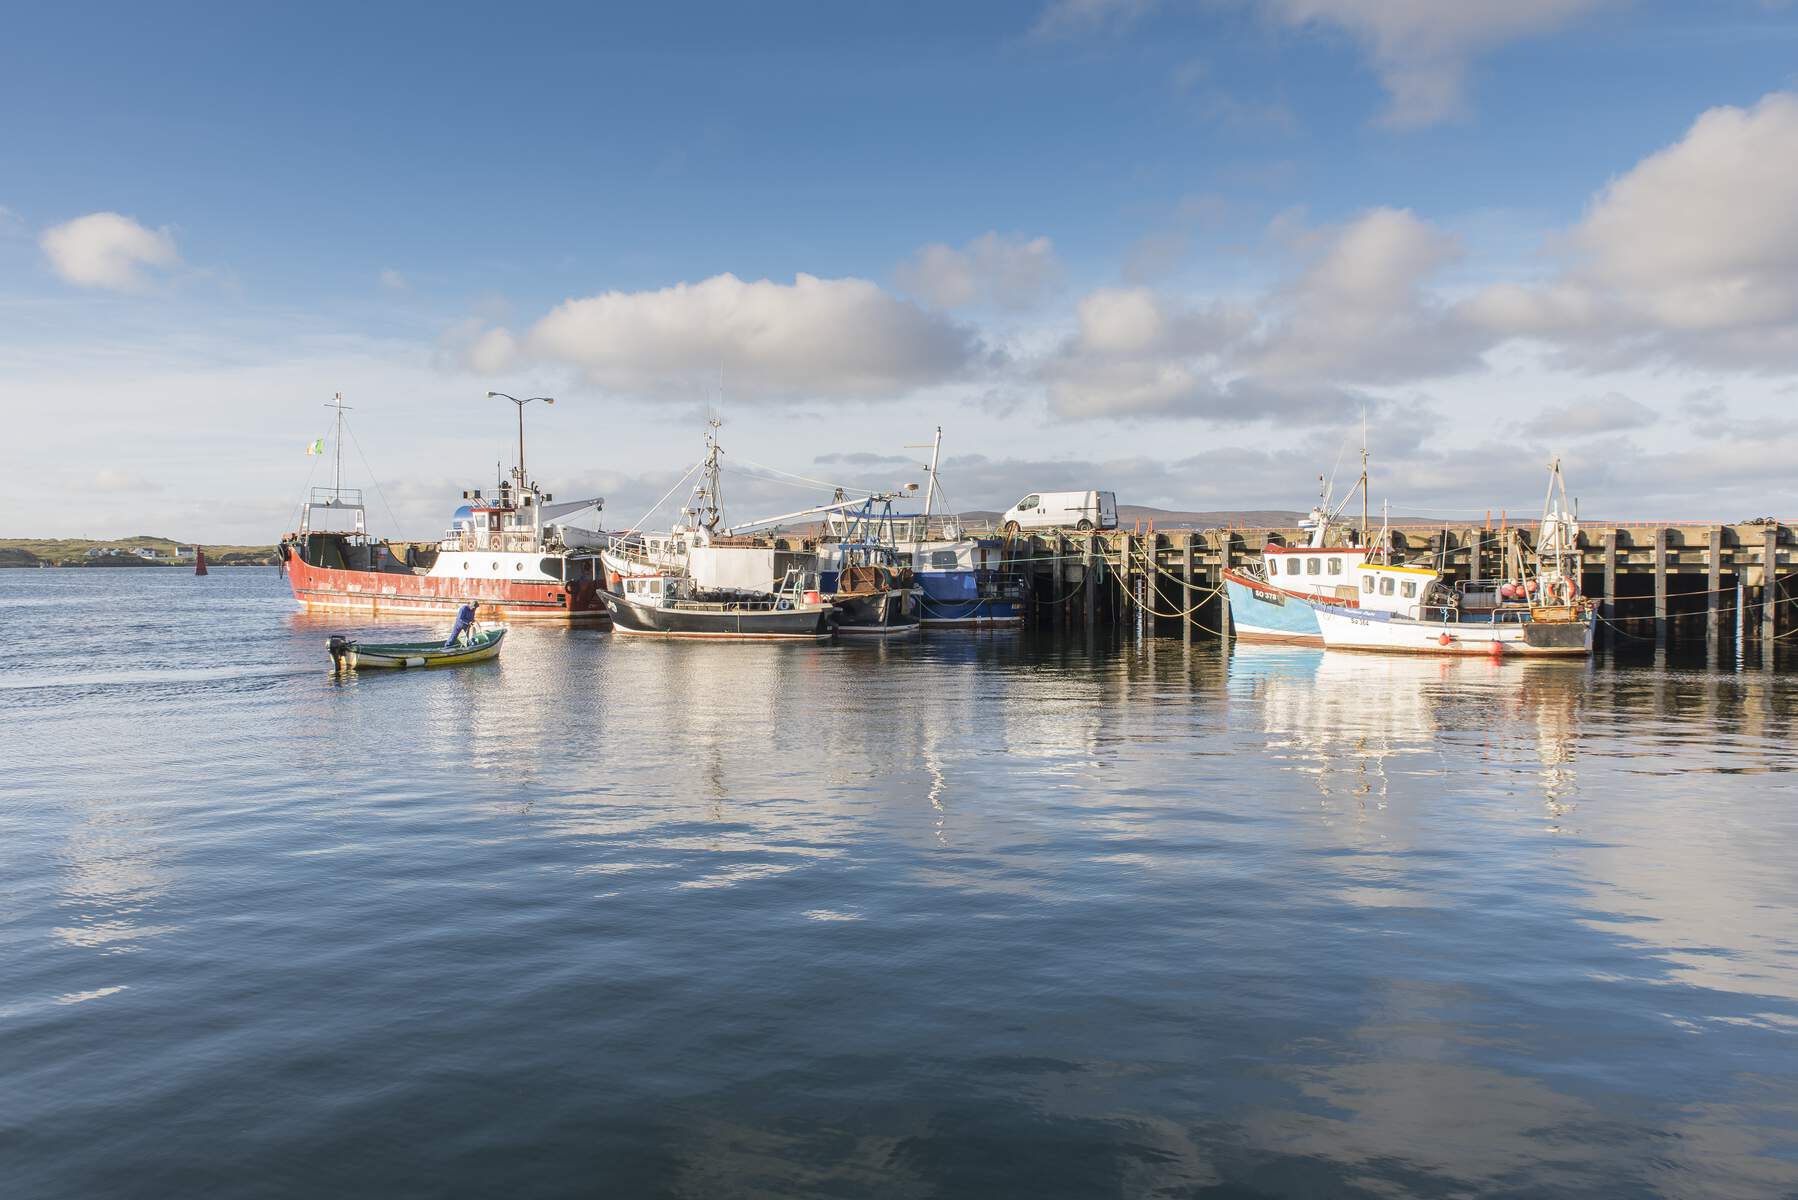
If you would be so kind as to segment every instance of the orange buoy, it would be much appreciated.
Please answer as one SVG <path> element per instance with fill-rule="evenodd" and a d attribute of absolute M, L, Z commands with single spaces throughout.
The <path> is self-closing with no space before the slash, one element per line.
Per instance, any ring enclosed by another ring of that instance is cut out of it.
<path fill-rule="evenodd" d="M 1440 644 L 1444 646 L 1451 645 L 1454 639 L 1450 634 L 1445 632 L 1440 635 L 1439 640 Z"/>

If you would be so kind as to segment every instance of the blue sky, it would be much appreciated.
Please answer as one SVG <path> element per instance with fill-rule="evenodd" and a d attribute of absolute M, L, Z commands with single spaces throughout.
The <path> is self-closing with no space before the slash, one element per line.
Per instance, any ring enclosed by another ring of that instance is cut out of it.
<path fill-rule="evenodd" d="M 1530 502 L 1546 454 L 1562 453 L 1589 512 L 1739 517 L 1797 505 L 1793 373 L 1798 360 L 1798 7 L 1760 1 L 1533 0 L 1447 5 L 1417 0 L 1065 0 L 1061 3 L 462 8 L 453 5 L 45 7 L 9 14 L 0 75 L 0 397 L 13 426 L 6 464 L 63 486 L 0 511 L 0 532 L 264 539 L 281 532 L 330 394 L 343 390 L 398 535 L 426 535 L 505 450 L 509 413 L 481 399 L 487 388 L 554 390 L 532 465 L 556 492 L 602 491 L 625 522 L 691 461 L 722 365 L 727 448 L 802 474 L 858 463 L 870 484 L 906 476 L 904 447 L 944 425 L 952 500 L 999 508 L 1037 486 L 1113 486 L 1124 501 L 1185 508 L 1300 508 L 1366 410 L 1383 491 L 1399 506 L 1471 511 Z M 800 498 L 747 478 L 736 494 L 782 508 Z"/>

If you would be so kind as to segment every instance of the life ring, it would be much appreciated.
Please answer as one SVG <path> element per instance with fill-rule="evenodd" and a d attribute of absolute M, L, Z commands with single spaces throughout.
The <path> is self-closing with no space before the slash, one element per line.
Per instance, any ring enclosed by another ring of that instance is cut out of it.
<path fill-rule="evenodd" d="M 492 534 L 489 540 L 489 550 L 497 551 L 501 548 L 502 542 L 501 536 L 497 534 Z"/>

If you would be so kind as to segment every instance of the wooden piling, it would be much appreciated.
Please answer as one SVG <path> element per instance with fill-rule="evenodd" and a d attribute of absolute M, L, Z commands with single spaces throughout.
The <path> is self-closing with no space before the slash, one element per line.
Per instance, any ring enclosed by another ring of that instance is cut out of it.
<path fill-rule="evenodd" d="M 1708 533 L 1707 564 L 1706 630 L 1707 653 L 1714 658 L 1718 652 L 1720 636 L 1722 532 L 1721 526 L 1712 526 Z"/>
<path fill-rule="evenodd" d="M 1096 547 L 1096 535 L 1088 534 L 1084 550 L 1083 565 L 1083 611 L 1085 636 L 1090 646 L 1095 633 L 1096 612 L 1098 600 L 1098 579 Z"/>
<path fill-rule="evenodd" d="M 1653 552 L 1654 618 L 1654 638 L 1657 647 L 1665 646 L 1667 639 L 1668 598 L 1667 573 L 1668 530 L 1664 527 L 1657 527 L 1654 534 Z"/>
<path fill-rule="evenodd" d="M 1192 640 L 1193 621 L 1192 617 L 1193 597 L 1194 554 L 1193 541 L 1196 534 L 1189 530 L 1186 534 L 1183 554 L 1182 575 L 1182 591 L 1181 610 L 1184 615 L 1181 622 L 1183 642 L 1189 645 Z"/>
<path fill-rule="evenodd" d="M 1777 558 L 1778 525 L 1765 526 L 1762 549 L 1763 578 L 1762 589 L 1761 634 L 1763 645 L 1770 652 L 1776 638 L 1778 609 Z"/>
<path fill-rule="evenodd" d="M 1606 531 L 1603 541 L 1603 585 L 1601 613 L 1607 623 L 1615 622 L 1616 616 L 1617 530 L 1613 528 Z M 1615 640 L 1615 624 L 1607 624 L 1607 640 Z"/>
<path fill-rule="evenodd" d="M 1131 576 L 1131 545 L 1134 535 L 1130 533 L 1122 533 L 1119 539 L 1120 556 L 1115 576 L 1120 594 L 1116 599 L 1114 619 L 1116 624 L 1121 627 L 1125 626 L 1132 606 L 1130 600 L 1132 583 Z"/>
<path fill-rule="evenodd" d="M 1483 538 L 1480 530 L 1471 528 L 1466 531 L 1467 544 L 1469 552 L 1468 580 L 1472 583 L 1479 583 L 1482 578 L 1482 560 Z"/>
<path fill-rule="evenodd" d="M 1055 605 L 1055 624 L 1064 630 L 1068 627 L 1068 604 L 1073 594 L 1073 567 L 1068 558 L 1068 540 L 1058 532 L 1055 536 L 1055 594 L 1062 602 Z"/>

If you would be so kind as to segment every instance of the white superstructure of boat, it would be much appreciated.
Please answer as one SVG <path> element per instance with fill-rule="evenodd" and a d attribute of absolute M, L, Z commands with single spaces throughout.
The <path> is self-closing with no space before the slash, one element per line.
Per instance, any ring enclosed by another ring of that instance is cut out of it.
<path fill-rule="evenodd" d="M 1357 565 L 1354 574 L 1359 593 L 1357 608 L 1314 604 L 1325 646 L 1332 649 L 1432 654 L 1552 657 L 1582 656 L 1591 654 L 1595 616 L 1592 604 L 1580 594 L 1577 520 L 1567 504 L 1558 458 L 1550 466 L 1549 491 L 1531 565 L 1514 542 L 1507 546 L 1506 577 L 1496 581 L 1465 581 L 1449 587 L 1433 567 L 1372 562 Z"/>

